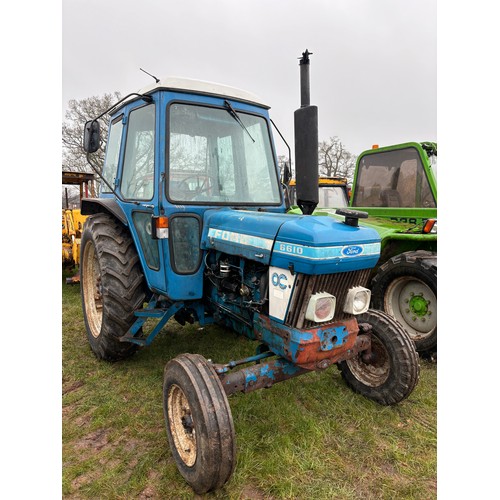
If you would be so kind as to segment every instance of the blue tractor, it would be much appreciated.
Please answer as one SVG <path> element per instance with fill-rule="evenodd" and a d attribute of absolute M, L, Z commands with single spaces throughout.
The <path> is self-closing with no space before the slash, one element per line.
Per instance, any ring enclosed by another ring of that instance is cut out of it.
<path fill-rule="evenodd" d="M 167 437 L 179 471 L 197 494 L 220 488 L 230 479 L 236 462 L 235 434 L 228 397 L 235 392 L 248 392 L 336 364 L 349 388 L 383 405 L 398 404 L 414 390 L 419 378 L 418 357 L 413 344 L 401 326 L 384 312 L 369 310 L 370 294 L 366 283 L 380 255 L 380 238 L 375 230 L 357 226 L 364 213 L 342 208 L 343 220 L 311 215 L 318 200 L 317 107 L 309 104 L 309 51 L 300 58 L 301 106 L 295 113 L 295 144 L 297 197 L 304 214 L 288 215 L 267 106 L 252 93 L 212 83 L 174 78 L 156 79 L 154 84 L 119 101 L 111 110 L 105 161 L 101 172 L 93 163 L 92 154 L 101 147 L 99 117 L 85 124 L 84 146 L 90 164 L 99 172 L 102 181 L 99 198 L 82 200 L 82 213 L 88 215 L 81 241 L 81 294 L 86 330 L 91 349 L 98 358 L 112 361 L 122 359 L 149 345 L 171 318 L 181 323 L 221 324 L 259 343 L 254 356 L 219 364 L 198 354 L 181 354 L 165 365 L 163 393 Z M 155 327 L 146 328 L 146 320 L 153 318 Z"/>

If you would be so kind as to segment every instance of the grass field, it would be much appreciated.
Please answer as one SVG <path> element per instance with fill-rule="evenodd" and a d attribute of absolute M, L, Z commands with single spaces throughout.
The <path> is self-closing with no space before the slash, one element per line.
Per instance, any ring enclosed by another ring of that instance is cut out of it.
<path fill-rule="evenodd" d="M 353 393 L 343 382 L 337 368 L 309 374 L 254 393 L 232 395 L 230 401 L 236 432 L 238 460 L 234 475 L 221 492 L 206 494 L 204 498 L 235 499 L 431 499 L 436 497 L 436 426 L 437 394 L 436 365 L 422 359 L 420 382 L 408 400 L 395 407 L 383 407 Z M 82 317 L 79 285 L 63 285 L 62 301 L 63 362 L 62 401 L 63 456 L 62 489 L 64 498 L 95 499 L 182 499 L 197 498 L 177 471 L 168 446 L 162 411 L 162 385 L 163 367 L 170 358 L 185 352 L 196 352 L 217 362 L 226 362 L 255 354 L 256 344 L 218 327 L 181 326 L 171 321 L 152 344 L 126 361 L 111 364 L 97 360 L 89 348 Z"/>

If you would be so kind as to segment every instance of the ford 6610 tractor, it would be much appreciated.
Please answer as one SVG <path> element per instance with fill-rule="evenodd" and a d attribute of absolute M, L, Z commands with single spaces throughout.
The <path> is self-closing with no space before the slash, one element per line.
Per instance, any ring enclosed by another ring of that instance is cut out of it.
<path fill-rule="evenodd" d="M 88 340 L 97 358 L 116 361 L 132 355 L 137 349 L 149 345 L 170 319 L 204 325 L 215 323 L 229 327 L 259 344 L 253 357 L 225 362 L 208 360 L 198 354 L 181 354 L 165 365 L 163 390 L 166 433 L 179 472 L 198 494 L 219 488 L 231 477 L 236 461 L 234 428 L 228 398 L 232 393 L 253 391 L 296 376 L 337 365 L 350 388 L 383 405 L 397 404 L 411 393 L 419 379 L 418 356 L 411 341 L 399 324 L 383 312 L 369 310 L 370 292 L 366 287 L 368 278 L 380 255 L 380 238 L 374 229 L 358 227 L 359 212 L 347 210 L 342 221 L 310 215 L 317 201 L 317 107 L 309 104 L 309 54 L 306 50 L 300 62 L 302 105 L 295 113 L 297 194 L 305 215 L 287 215 L 267 106 L 249 92 L 210 83 L 183 79 L 164 79 L 120 101 L 109 111 L 111 116 L 100 198 L 83 200 L 82 213 L 89 215 L 82 235 L 81 256 L 82 303 Z M 97 118 L 86 123 L 84 141 L 89 161 L 101 142 Z M 146 328 L 146 319 L 156 319 L 152 327 Z"/>

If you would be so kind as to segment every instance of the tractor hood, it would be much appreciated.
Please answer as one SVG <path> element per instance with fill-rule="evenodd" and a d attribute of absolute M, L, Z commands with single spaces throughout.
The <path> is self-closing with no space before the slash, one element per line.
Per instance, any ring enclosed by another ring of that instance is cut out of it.
<path fill-rule="evenodd" d="M 205 211 L 204 226 L 201 244 L 202 249 L 212 249 L 232 255 L 238 255 L 265 264 L 307 274 L 328 274 L 375 267 L 380 254 L 380 237 L 376 231 L 369 228 L 353 227 L 329 217 L 282 214 L 241 210 L 221 209 Z"/>

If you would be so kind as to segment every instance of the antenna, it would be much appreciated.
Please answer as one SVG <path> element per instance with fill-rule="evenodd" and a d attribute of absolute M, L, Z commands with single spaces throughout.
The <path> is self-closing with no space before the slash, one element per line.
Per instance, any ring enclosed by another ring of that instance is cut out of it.
<path fill-rule="evenodd" d="M 140 68 L 138 68 L 142 71 L 153 78 L 156 82 L 157 83 L 161 82 L 160 81 L 158 78 L 144 70 L 145 69 Z"/>

